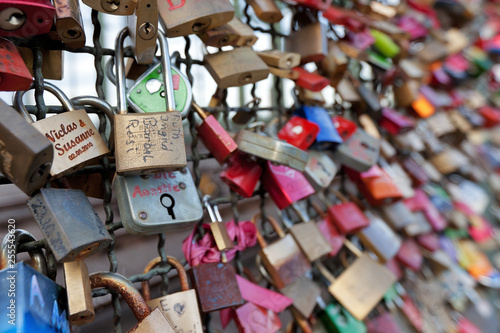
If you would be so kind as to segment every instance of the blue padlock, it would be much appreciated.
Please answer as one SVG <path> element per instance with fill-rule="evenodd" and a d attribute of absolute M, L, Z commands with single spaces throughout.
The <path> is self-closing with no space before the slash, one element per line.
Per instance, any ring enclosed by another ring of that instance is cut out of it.
<path fill-rule="evenodd" d="M 66 290 L 43 274 L 46 270 L 46 263 L 41 249 L 34 251 L 30 254 L 35 270 L 23 262 L 15 263 L 16 251 L 18 244 L 26 242 L 35 241 L 34 237 L 26 231 L 18 229 L 7 234 L 2 243 L 2 251 L 0 255 L 0 289 L 3 293 L 0 299 L 0 311 L 2 320 L 0 320 L 0 332 L 7 333 L 70 333 L 70 327 L 67 316 Z"/>
<path fill-rule="evenodd" d="M 343 142 L 343 141 L 332 121 L 331 117 L 325 109 L 321 107 L 315 106 L 305 106 L 305 105 L 297 108 L 293 114 L 308 120 L 315 123 L 319 126 L 320 130 L 312 147 L 319 150 L 333 149 L 339 144 Z"/>

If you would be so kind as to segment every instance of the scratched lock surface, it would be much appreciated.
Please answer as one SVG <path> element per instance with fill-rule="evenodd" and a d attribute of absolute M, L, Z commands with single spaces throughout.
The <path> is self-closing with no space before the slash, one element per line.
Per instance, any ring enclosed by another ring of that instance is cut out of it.
<path fill-rule="evenodd" d="M 189 229 L 202 218 L 203 212 L 191 174 L 187 168 L 181 171 L 138 176 L 116 176 L 115 187 L 119 209 L 124 226 L 129 233 L 136 234 L 152 234 L 165 231 Z"/>

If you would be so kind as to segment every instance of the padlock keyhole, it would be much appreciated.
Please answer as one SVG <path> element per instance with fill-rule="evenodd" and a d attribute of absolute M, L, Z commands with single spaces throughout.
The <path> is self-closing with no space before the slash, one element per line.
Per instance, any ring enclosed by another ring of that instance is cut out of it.
<path fill-rule="evenodd" d="M 161 205 L 167 209 L 167 213 L 173 218 L 171 219 L 176 219 L 175 213 L 173 209 L 173 208 L 175 205 L 175 199 L 169 194 L 164 193 L 164 194 L 161 195 L 160 200 Z M 164 199 L 166 198 L 170 199 L 170 201 L 169 205 L 167 205 L 164 203 Z"/>

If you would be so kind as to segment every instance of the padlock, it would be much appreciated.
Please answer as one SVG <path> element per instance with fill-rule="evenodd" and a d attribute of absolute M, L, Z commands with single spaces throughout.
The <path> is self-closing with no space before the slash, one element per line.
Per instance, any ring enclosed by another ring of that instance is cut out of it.
<path fill-rule="evenodd" d="M 188 278 L 183 266 L 176 258 L 167 255 L 167 263 L 177 270 L 178 276 L 182 291 L 157 298 L 151 300 L 150 290 L 148 281 L 142 281 L 142 293 L 146 302 L 151 309 L 159 308 L 170 323 L 176 332 L 186 332 L 201 333 L 203 332 L 196 293 L 196 291 L 189 288 Z M 161 258 L 157 257 L 149 262 L 143 272 L 144 275 L 161 263 Z"/>
<path fill-rule="evenodd" d="M 117 15 L 124 16 L 133 14 L 136 8 L 137 2 L 136 0 L 122 0 L 118 1 L 98 0 L 82 0 L 82 2 L 91 8 L 100 12 L 107 14 Z"/>
<path fill-rule="evenodd" d="M 415 127 L 415 123 L 413 119 L 403 115 L 395 110 L 388 108 L 382 108 L 382 118 L 380 122 L 379 121 L 380 126 L 387 130 L 391 135 L 395 135 L 403 133 Z"/>
<path fill-rule="evenodd" d="M 398 324 L 396 320 L 390 312 L 386 312 L 381 314 L 376 317 L 369 320 L 366 325 L 368 333 L 401 333 L 403 332 Z"/>
<path fill-rule="evenodd" d="M 79 326 L 95 321 L 95 313 L 92 298 L 88 269 L 84 261 L 82 260 L 76 260 L 78 261 L 65 262 L 63 266 L 64 276 L 68 302 L 68 318 L 71 324 Z"/>
<path fill-rule="evenodd" d="M 272 50 L 261 51 L 257 52 L 258 55 L 268 66 L 283 69 L 291 69 L 296 67 L 300 65 L 301 56 L 297 53 L 280 51 L 281 50 L 270 49 Z"/>
<path fill-rule="evenodd" d="M 222 263 L 206 263 L 191 267 L 190 276 L 192 284 L 196 290 L 201 310 L 206 313 L 240 305 L 244 303 L 236 278 L 236 273 L 234 267 L 225 261 L 225 256 L 223 253 L 222 258 Z"/>
<path fill-rule="evenodd" d="M 205 55 L 204 60 L 204 66 L 212 76 L 217 84 L 218 88 L 222 89 L 230 87 L 241 86 L 248 84 L 257 82 L 266 79 L 269 73 L 269 68 L 253 50 L 249 47 L 241 47 L 228 51 Z"/>
<path fill-rule="evenodd" d="M 402 314 L 404 322 L 399 322 L 399 324 L 403 324 L 405 326 L 401 327 L 411 332 L 417 332 L 422 333 L 424 327 L 423 319 L 420 310 L 407 293 L 400 283 L 396 283 L 388 292 L 384 298 L 387 306 L 392 314 Z M 386 297 L 391 294 L 392 297 Z M 411 326 L 407 325 L 411 323 Z"/>
<path fill-rule="evenodd" d="M 106 272 L 97 272 L 90 275 L 90 283 L 92 289 L 101 288 L 107 288 L 121 295 L 134 314 L 139 323 L 135 325 L 127 332 L 132 333 L 151 333 L 155 332 L 174 333 L 176 332 L 170 323 L 163 314 L 160 309 L 155 309 L 152 311 L 143 298 L 140 293 L 128 279 L 118 273 Z"/>
<path fill-rule="evenodd" d="M 349 202 L 342 193 L 338 191 L 334 191 L 335 196 L 340 200 L 340 204 L 331 204 L 327 198 L 320 192 L 318 193 L 318 197 L 327 208 L 327 212 L 329 221 L 338 228 L 342 235 L 353 234 L 366 227 L 370 224 L 370 221 L 354 202 Z"/>
<path fill-rule="evenodd" d="M 321 61 L 320 66 L 321 73 L 325 76 L 330 79 L 330 85 L 335 88 L 342 78 L 343 78 L 348 66 L 348 59 L 346 55 L 341 51 L 337 43 L 329 40 L 328 45 L 328 52 L 323 60 Z"/>
<path fill-rule="evenodd" d="M 321 128 L 314 122 L 310 121 L 303 117 L 297 116 L 292 116 L 284 125 L 278 132 L 278 138 L 285 141 L 290 144 L 302 150 L 308 149 L 314 142 Z"/>
<path fill-rule="evenodd" d="M 5 296 L 0 298 L 1 314 L 5 320 L 0 322 L 0 331 L 5 332 L 32 332 L 36 331 L 55 332 L 70 332 L 70 327 L 67 317 L 66 290 L 46 276 L 46 261 L 41 249 L 34 250 L 29 252 L 35 270 L 24 262 L 16 262 L 17 247 L 22 243 L 33 242 L 37 240 L 28 232 L 21 229 L 15 230 L 9 227 L 9 231 L 3 239 L 0 258 L 0 288 L 5 291 Z"/>
<path fill-rule="evenodd" d="M 257 17 L 262 21 L 268 23 L 276 23 L 280 21 L 283 17 L 281 11 L 276 4 L 274 0 L 246 0 L 246 3 L 252 7 Z"/>
<path fill-rule="evenodd" d="M 123 225 L 130 234 L 154 234 L 174 230 L 186 230 L 202 219 L 203 211 L 192 176 L 188 168 L 182 169 L 184 170 L 165 173 L 160 173 L 152 175 L 132 176 L 124 176 L 116 175 L 114 185 L 117 197 L 117 201 Z"/>
<path fill-rule="evenodd" d="M 14 43 L 4 38 L 0 38 L 0 56 L 2 57 L 2 61 L 0 64 L 0 91 L 12 91 L 25 90 L 29 89 L 33 81 L 33 78 L 30 73 L 21 56 L 15 46 Z"/>
<path fill-rule="evenodd" d="M 298 79 L 300 75 L 299 72 L 295 71 L 292 69 L 282 69 L 275 67 L 269 66 L 269 70 L 271 74 L 277 77 L 289 79 L 294 81 Z M 299 89 L 301 89 L 300 86 Z"/>
<path fill-rule="evenodd" d="M 327 53 L 328 46 L 325 27 L 315 18 L 311 16 L 315 15 L 308 11 L 309 12 L 295 14 L 301 16 L 292 18 L 292 27 L 294 24 L 294 19 L 299 19 L 298 29 L 292 29 L 285 42 L 285 50 L 288 52 L 292 52 L 300 54 L 301 60 L 301 64 L 305 64 L 311 62 L 318 62 L 322 60 Z M 300 20 L 304 20 L 306 22 L 300 22 Z"/>
<path fill-rule="evenodd" d="M 380 146 L 380 142 L 362 130 L 358 128 L 346 141 L 339 145 L 333 156 L 343 165 L 347 166 L 360 172 L 369 170 L 376 162 L 378 158 Z"/>
<path fill-rule="evenodd" d="M 332 248 L 332 250 L 329 254 L 329 257 L 333 257 L 337 255 L 337 254 L 343 246 L 343 243 L 345 239 L 345 235 L 341 234 L 333 223 L 331 223 L 327 216 L 319 205 L 319 204 L 313 201 L 311 204 L 315 210 L 319 215 L 319 220 L 317 224 L 324 237 L 328 242 Z"/>
<path fill-rule="evenodd" d="M 238 150 L 257 157 L 266 160 L 285 166 L 292 168 L 299 171 L 304 171 L 309 159 L 308 153 L 295 147 L 292 145 L 282 141 L 274 139 L 264 135 L 247 130 L 240 130 L 236 136 L 235 141 L 238 146 Z"/>
<path fill-rule="evenodd" d="M 381 206 L 380 208 L 385 218 L 389 223 L 394 230 L 400 230 L 413 223 L 415 223 L 415 216 L 405 203 L 404 201 L 400 200 L 388 205 Z"/>
<path fill-rule="evenodd" d="M 32 124 L 36 129 L 52 142 L 54 153 L 54 160 L 50 171 L 51 177 L 57 177 L 74 171 L 92 162 L 109 153 L 109 150 L 102 138 L 90 119 L 85 110 L 76 110 L 69 99 L 64 94 L 60 89 L 51 83 L 45 82 L 44 85 L 45 89 L 55 95 L 66 110 L 70 111 L 56 116 L 40 120 Z M 16 106 L 27 119 L 31 119 L 25 106 L 22 100 L 25 91 L 15 93 L 15 102 Z"/>
<path fill-rule="evenodd" d="M 359 190 L 364 196 L 371 206 L 380 206 L 392 203 L 404 197 L 393 179 L 381 168 L 377 165 L 375 165 L 369 170 L 358 175 L 350 170 L 348 170 L 348 175 L 353 179 L 357 180 L 357 185 Z"/>
<path fill-rule="evenodd" d="M 124 28 L 119 34 L 116 43 L 115 62 L 117 77 L 118 113 L 114 118 L 115 153 L 117 173 L 121 175 L 133 175 L 157 173 L 181 170 L 186 167 L 186 154 L 184 144 L 182 121 L 182 115 L 175 107 L 174 91 L 173 87 L 168 46 L 165 36 L 159 30 L 158 38 L 162 52 L 162 57 L 165 92 L 166 112 L 159 112 L 144 114 L 127 114 L 127 104 L 125 92 L 125 85 L 123 51 L 124 40 L 128 35 L 128 29 Z"/>
<path fill-rule="evenodd" d="M 366 214 L 370 221 L 369 225 L 358 232 L 357 235 L 364 246 L 374 253 L 379 259 L 383 263 L 387 262 L 397 255 L 402 243 L 401 238 L 395 233 L 392 230 L 382 219 L 371 212 L 367 211 Z"/>
<path fill-rule="evenodd" d="M 54 1 L 55 13 L 56 14 L 55 21 L 55 27 L 59 37 L 64 44 L 71 48 L 80 48 L 85 46 L 86 38 L 84 30 L 82 15 L 81 15 L 79 3 L 77 0 L 60 0 Z"/>
<path fill-rule="evenodd" d="M 351 135 L 355 133 L 357 128 L 356 123 L 350 120 L 338 115 L 332 117 L 332 120 L 337 130 L 337 131 L 343 140 L 345 141 L 351 137 Z"/>
<path fill-rule="evenodd" d="M 90 202 L 81 190 L 53 189 L 41 189 L 40 192 L 31 197 L 28 202 L 28 206 L 43 234 L 49 247 L 53 253 L 55 258 L 59 262 L 65 262 L 79 260 L 102 250 L 111 244 L 112 239 L 106 228 L 93 208 Z"/>
<path fill-rule="evenodd" d="M 43 60 L 41 65 L 42 75 L 45 79 L 58 80 L 62 80 L 64 72 L 63 63 L 63 51 L 61 50 L 47 49 L 43 48 L 39 50 L 41 51 Z M 32 76 L 34 75 L 33 68 L 34 61 L 33 60 L 33 50 L 27 47 L 18 47 L 18 50 Z"/>
<path fill-rule="evenodd" d="M 273 333 L 278 331 L 282 325 L 280 320 L 277 314 L 271 310 L 266 309 L 251 302 L 248 302 L 243 305 L 235 309 L 233 316 L 237 326 L 239 333 L 251 333 L 255 332 L 268 333 Z"/>
<path fill-rule="evenodd" d="M 439 239 L 436 233 L 428 233 L 430 234 L 420 235 L 415 238 L 416 242 L 422 247 L 428 251 L 433 252 L 434 252 L 440 249 Z"/>
<path fill-rule="evenodd" d="M 296 170 L 290 168 L 284 165 L 275 165 L 270 161 L 266 161 L 261 179 L 261 183 L 279 209 L 281 210 L 292 204 L 292 203 L 312 195 L 315 191 L 302 173 Z"/>
<path fill-rule="evenodd" d="M 316 191 L 324 190 L 330 185 L 340 168 L 340 165 L 331 159 L 325 152 L 314 151 L 310 150 L 309 153 L 309 160 L 306 166 L 304 173 L 309 183 L 314 187 Z"/>
<path fill-rule="evenodd" d="M 356 255 L 357 259 L 350 265 L 336 278 L 321 264 L 316 264 L 321 273 L 330 283 L 328 290 L 342 306 L 348 310 L 357 320 L 363 320 L 379 302 L 387 291 L 397 279 L 386 267 L 375 261 L 366 253 L 362 252 L 353 244 L 349 241 L 345 240 L 344 244 Z"/>
<path fill-rule="evenodd" d="M 151 64 L 155 58 L 158 23 L 158 3 L 152 0 L 137 0 L 136 8 L 133 14 L 127 17 L 127 24 L 130 38 L 132 42 L 132 47 L 135 59 L 138 64 Z"/>
<path fill-rule="evenodd" d="M 234 245 L 229 236 L 225 224 L 222 220 L 217 206 L 215 205 L 212 207 L 209 202 L 210 198 L 210 195 L 205 195 L 203 198 L 204 205 L 210 217 L 211 222 L 209 223 L 211 231 L 218 249 L 220 251 L 226 251 L 233 248 Z"/>
<path fill-rule="evenodd" d="M 417 244 L 413 239 L 408 238 L 404 240 L 396 256 L 397 260 L 403 265 L 408 268 L 416 272 L 420 270 L 423 261 L 423 257 Z"/>
<path fill-rule="evenodd" d="M 53 150 L 51 142 L 41 133 L 30 125 L 28 121 L 13 108 L 9 106 L 0 99 L 0 172 L 16 185 L 21 190 L 28 195 L 30 195 L 45 184 L 47 180 L 53 160 Z"/>
<path fill-rule="evenodd" d="M 430 178 L 422 166 L 418 163 L 414 157 L 413 152 L 409 157 L 403 159 L 401 163 L 403 167 L 412 180 L 412 182 L 415 187 L 419 187 L 429 182 Z"/>
<path fill-rule="evenodd" d="M 232 31 L 233 31 L 236 36 L 233 46 L 244 46 L 251 47 L 257 42 L 258 38 L 254 33 L 253 29 L 249 26 L 236 17 L 226 23 L 223 27 L 228 27 Z"/>
<path fill-rule="evenodd" d="M 262 167 L 253 159 L 249 155 L 238 151 L 229 158 L 220 175 L 220 178 L 234 191 L 245 198 L 251 198 L 258 183 L 262 173 Z"/>
<path fill-rule="evenodd" d="M 195 111 L 202 119 L 202 124 L 197 127 L 199 137 L 205 146 L 214 156 L 219 163 L 222 164 L 235 152 L 238 146 L 224 128 L 220 124 L 213 115 L 207 115 L 203 110 L 203 109 L 193 102 L 192 106 Z"/>
<path fill-rule="evenodd" d="M 420 94 L 419 92 L 420 84 L 417 80 L 407 79 L 409 80 L 404 80 L 401 78 L 396 78 L 393 86 L 396 105 L 399 107 L 403 107 L 405 108 L 410 106 L 419 98 Z"/>
<path fill-rule="evenodd" d="M 414 219 L 413 223 L 406 225 L 403 230 L 405 234 L 409 237 L 412 237 L 432 232 L 432 228 L 427 219 L 422 211 L 414 211 L 413 214 Z"/>
<path fill-rule="evenodd" d="M 314 92 L 310 90 L 304 88 L 298 87 L 297 90 L 297 97 L 299 102 L 304 104 L 313 105 L 324 105 L 326 102 L 323 95 L 321 91 L 317 92 Z"/>
<path fill-rule="evenodd" d="M 257 239 L 261 249 L 258 255 L 261 259 L 263 265 L 270 276 L 276 288 L 280 289 L 294 282 L 312 269 L 310 264 L 291 235 L 285 233 L 273 217 L 268 216 L 267 219 L 280 239 L 268 245 L 261 233 L 257 230 Z M 252 218 L 252 222 L 256 224 L 260 215 L 258 214 Z"/>
<path fill-rule="evenodd" d="M 301 222 L 293 224 L 287 215 L 286 211 L 282 211 L 282 219 L 289 232 L 294 238 L 295 241 L 310 262 L 315 261 L 329 254 L 333 249 L 329 243 L 322 234 L 322 233 L 315 221 L 311 220 L 306 212 L 299 207 L 297 203 L 293 203 L 292 208 L 300 218 Z"/>
<path fill-rule="evenodd" d="M 294 115 L 302 117 L 312 122 L 313 122 L 319 126 L 319 131 L 316 137 L 316 142 L 314 146 L 319 149 L 330 149 L 343 142 L 334 125 L 331 117 L 325 109 L 320 107 L 314 106 L 301 106 L 295 110 Z"/>
<path fill-rule="evenodd" d="M 359 95 L 363 101 L 366 107 L 363 113 L 365 113 L 378 122 L 382 117 L 382 107 L 380 103 L 379 99 L 375 92 L 368 88 L 365 84 L 361 82 L 348 72 L 347 71 L 347 76 L 354 86 Z"/>
<path fill-rule="evenodd" d="M 234 9 L 231 3 L 227 0 L 202 1 L 182 0 L 178 4 L 174 4 L 172 0 L 158 2 L 159 14 L 166 36 L 171 37 L 187 36 L 191 34 L 201 33 L 207 30 L 211 30 L 228 22 L 234 17 Z"/>
<path fill-rule="evenodd" d="M 233 19 L 227 23 L 216 28 L 205 31 L 197 35 L 202 40 L 205 45 L 221 48 L 221 47 L 230 45 L 233 46 L 253 46 L 256 42 L 258 38 L 254 35 L 254 31 L 249 26 L 245 24 L 237 17 L 233 17 Z"/>
<path fill-rule="evenodd" d="M 374 29 L 370 29 L 370 32 L 374 39 L 374 47 L 384 56 L 390 58 L 394 58 L 401 52 L 400 48 L 389 36 L 382 32 Z"/>
<path fill-rule="evenodd" d="M 32 1 L 25 1 L 5 0 L 0 3 L 0 36 L 19 37 L 27 37 L 49 33 L 53 23 L 55 14 L 55 10 L 50 0 Z"/>
<path fill-rule="evenodd" d="M 367 332 L 365 324 L 363 322 L 356 319 L 344 308 L 339 304 L 335 302 L 332 302 L 327 305 L 321 297 L 319 297 L 318 302 L 319 307 L 321 311 L 319 314 L 319 318 L 325 327 L 329 332 L 338 333 L 346 333 L 350 332 L 355 333 L 365 333 Z"/>
<path fill-rule="evenodd" d="M 415 191 L 412 186 L 412 181 L 411 179 L 399 163 L 395 162 L 389 163 L 380 157 L 379 162 L 383 169 L 390 177 L 396 185 L 400 192 L 403 198 L 408 198 L 413 196 Z"/>
<path fill-rule="evenodd" d="M 294 67 L 293 71 L 298 73 L 298 77 L 295 81 L 296 86 L 310 90 L 314 92 L 320 92 L 324 88 L 329 85 L 329 80 L 326 78 L 314 72 L 310 72 L 302 67 Z"/>
<path fill-rule="evenodd" d="M 449 147 L 449 148 L 440 153 L 430 157 L 429 160 L 432 164 L 441 174 L 445 175 L 456 172 L 461 168 L 469 164 L 470 164 L 469 160 L 462 152 L 455 148 Z"/>

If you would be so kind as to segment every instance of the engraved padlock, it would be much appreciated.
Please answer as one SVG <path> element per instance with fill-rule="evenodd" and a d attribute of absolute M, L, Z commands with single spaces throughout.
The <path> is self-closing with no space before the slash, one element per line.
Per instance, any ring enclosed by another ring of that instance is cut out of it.
<path fill-rule="evenodd" d="M 189 169 L 185 168 L 179 171 L 138 176 L 124 176 L 116 175 L 114 183 L 118 206 L 125 229 L 132 234 L 154 234 L 174 230 L 185 230 L 191 227 L 203 217 L 203 210 Z"/>
<path fill-rule="evenodd" d="M 127 22 L 129 34 L 132 41 L 132 47 L 135 59 L 138 64 L 151 64 L 155 58 L 158 23 L 158 2 L 151 0 L 137 0 L 137 6 L 133 14 L 127 17 Z"/>
<path fill-rule="evenodd" d="M 81 190 L 55 189 L 41 189 L 38 193 L 31 197 L 28 202 L 28 206 L 43 234 L 46 239 L 47 244 L 53 253 L 55 258 L 59 262 L 65 262 L 79 260 L 102 250 L 112 243 L 112 239 L 103 223 L 93 208 L 90 202 Z"/>
<path fill-rule="evenodd" d="M 52 144 L 45 136 L 32 126 L 29 123 L 28 119 L 19 114 L 20 113 L 0 99 L 0 172 L 16 185 L 21 190 L 29 196 L 45 184 L 49 176 L 54 155 Z"/>
<path fill-rule="evenodd" d="M 187 274 L 182 264 L 175 257 L 167 256 L 167 263 L 177 270 L 182 291 L 159 297 L 151 300 L 150 290 L 148 281 L 142 281 L 142 293 L 146 302 L 151 309 L 159 308 L 171 324 L 176 332 L 184 332 L 201 333 L 203 332 L 196 293 L 195 289 L 190 289 L 189 286 Z M 143 272 L 144 275 L 161 263 L 161 258 L 157 257 L 149 262 Z"/>
<path fill-rule="evenodd" d="M 3 0 L 0 4 L 0 36 L 4 36 L 27 37 L 49 33 L 53 23 L 55 14 L 55 10 L 50 0 L 32 1 Z"/>
<path fill-rule="evenodd" d="M 9 91 L 28 90 L 34 80 L 17 49 L 14 43 L 4 38 L 0 38 L 0 56 L 2 57 L 2 61 L 0 64 L 0 91 Z"/>
<path fill-rule="evenodd" d="M 211 30 L 228 22 L 234 17 L 234 9 L 231 3 L 227 0 L 198 1 L 188 0 L 181 0 L 177 3 L 171 0 L 157 2 L 159 14 L 166 36 L 171 37 L 187 36 L 191 34 L 201 33 L 207 30 Z"/>
<path fill-rule="evenodd" d="M 109 150 L 95 126 L 94 126 L 87 113 L 84 109 L 76 110 L 65 94 L 58 87 L 45 81 L 44 85 L 45 89 L 55 95 L 66 110 L 70 111 L 32 123 L 35 128 L 52 142 L 54 150 L 54 160 L 50 171 L 51 177 L 57 177 L 74 171 L 92 162 L 109 153 Z M 31 119 L 25 106 L 22 99 L 26 91 L 22 91 L 15 94 L 15 103 L 17 108 L 24 114 L 27 119 Z"/>
<path fill-rule="evenodd" d="M 158 37 L 162 51 L 162 60 L 165 89 L 166 112 L 159 112 L 162 108 L 156 112 L 144 114 L 127 114 L 127 104 L 125 90 L 125 84 L 123 50 L 124 39 L 128 36 L 128 29 L 124 28 L 120 33 L 116 42 L 115 61 L 117 77 L 118 113 L 114 119 L 116 170 L 119 175 L 133 175 L 148 174 L 182 170 L 187 166 L 182 123 L 182 114 L 176 110 L 174 100 L 174 93 L 168 49 L 168 45 L 165 37 L 159 30 Z"/>
<path fill-rule="evenodd" d="M 58 0 L 53 2 L 56 11 L 55 26 L 57 34 L 64 44 L 71 48 L 80 48 L 85 46 L 86 38 L 83 23 L 82 14 L 81 16 L 79 1 L 75 0 Z"/>

